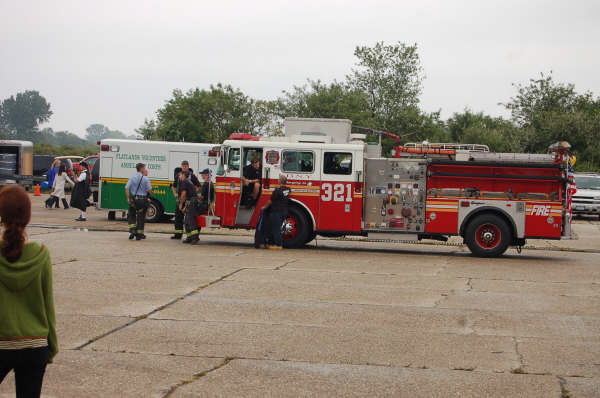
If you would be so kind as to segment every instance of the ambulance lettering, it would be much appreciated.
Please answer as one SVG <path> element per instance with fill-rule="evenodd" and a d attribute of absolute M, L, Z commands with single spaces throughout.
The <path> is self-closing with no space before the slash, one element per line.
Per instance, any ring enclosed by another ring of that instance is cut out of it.
<path fill-rule="evenodd" d="M 549 205 L 533 205 L 530 215 L 541 216 L 549 216 L 551 208 L 551 206 Z"/>

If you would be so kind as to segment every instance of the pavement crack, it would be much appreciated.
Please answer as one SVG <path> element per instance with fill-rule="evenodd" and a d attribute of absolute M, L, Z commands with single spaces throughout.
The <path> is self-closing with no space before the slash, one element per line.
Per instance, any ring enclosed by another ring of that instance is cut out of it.
<path fill-rule="evenodd" d="M 236 358 L 231 357 L 227 357 L 220 363 L 210 369 L 206 370 L 193 374 L 190 378 L 181 380 L 180 382 L 170 387 L 162 397 L 163 398 L 167 398 L 171 396 L 177 389 L 183 386 L 194 382 L 205 376 L 210 373 L 215 371 L 229 364 L 229 363 Z"/>
<path fill-rule="evenodd" d="M 519 348 L 518 341 L 516 337 L 512 337 L 515 347 L 515 352 L 517 356 L 518 360 L 518 367 L 515 369 L 513 369 L 512 373 L 525 373 L 524 368 L 524 360 L 522 355 L 519 350 Z"/>
<path fill-rule="evenodd" d="M 571 398 L 571 395 L 569 391 L 566 387 L 567 386 L 567 382 L 565 378 L 560 376 L 557 376 L 557 378 L 559 382 L 561 393 L 561 398 Z"/>
<path fill-rule="evenodd" d="M 124 324 L 91 339 L 85 343 L 76 347 L 75 350 L 80 350 L 96 342 L 101 339 L 121 330 L 136 323 L 141 320 L 145 319 L 154 314 L 161 311 L 186 298 L 197 293 L 202 290 L 222 281 L 227 278 L 246 269 L 247 268 L 243 267 L 224 275 L 217 279 L 202 285 L 195 289 L 187 293 L 172 300 L 167 303 L 156 308 L 151 311 L 136 317 L 132 320 Z"/>
<path fill-rule="evenodd" d="M 293 259 L 286 262 L 281 265 L 274 268 L 274 270 L 281 270 L 282 268 L 287 266 L 293 263 L 298 261 L 297 259 Z"/>
<path fill-rule="evenodd" d="M 472 278 L 468 278 L 467 283 L 467 290 L 465 291 L 469 292 L 473 290 L 472 282 Z"/>

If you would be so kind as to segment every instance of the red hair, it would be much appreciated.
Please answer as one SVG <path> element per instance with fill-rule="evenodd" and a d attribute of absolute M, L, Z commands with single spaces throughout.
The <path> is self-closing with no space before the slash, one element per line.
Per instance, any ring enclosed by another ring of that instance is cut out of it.
<path fill-rule="evenodd" d="M 0 190 L 0 216 L 4 229 L 2 238 L 4 243 L 1 249 L 1 254 L 10 262 L 16 261 L 21 255 L 25 241 L 25 227 L 30 222 L 31 214 L 31 202 L 29 197 L 25 190 L 19 186 L 9 186 Z"/>

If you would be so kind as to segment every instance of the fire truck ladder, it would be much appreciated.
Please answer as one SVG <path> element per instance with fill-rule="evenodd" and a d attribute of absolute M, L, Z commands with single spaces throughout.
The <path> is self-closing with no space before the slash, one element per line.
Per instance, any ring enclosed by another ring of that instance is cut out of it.
<path fill-rule="evenodd" d="M 461 148 L 456 148 L 462 145 L 460 144 L 413 144 L 410 146 L 400 144 L 401 136 L 390 132 L 359 126 L 352 126 L 355 128 L 370 133 L 395 139 L 394 150 L 394 158 L 401 158 L 400 153 L 407 153 L 427 155 L 446 155 L 451 156 L 456 154 L 456 150 Z M 406 137 L 415 133 L 410 133 L 403 136 Z M 487 148 L 484 144 L 479 146 Z"/>

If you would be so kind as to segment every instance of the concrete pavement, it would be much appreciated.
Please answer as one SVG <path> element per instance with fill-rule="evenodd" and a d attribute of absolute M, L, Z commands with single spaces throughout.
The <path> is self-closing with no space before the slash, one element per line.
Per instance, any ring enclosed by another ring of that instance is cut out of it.
<path fill-rule="evenodd" d="M 219 231 L 213 235 L 202 234 L 202 245 L 190 247 L 168 239 L 169 224 L 150 225 L 147 241 L 128 241 L 124 223 L 104 221 L 105 213 L 90 211 L 87 230 L 74 230 L 76 213 L 62 210 L 35 209 L 33 224 L 46 226 L 28 228 L 30 239 L 42 241 L 50 248 L 54 264 L 55 296 L 61 352 L 48 368 L 43 391 L 44 397 L 128 397 L 265 396 L 536 397 L 600 397 L 600 284 L 599 223 L 585 220 L 574 225 L 582 240 L 573 242 L 540 243 L 519 255 L 513 250 L 500 259 L 475 259 L 461 246 L 330 240 L 320 239 L 305 249 L 277 251 L 255 250 L 248 232 Z M 15 396 L 12 375 L 0 385 L 0 397 Z"/>

